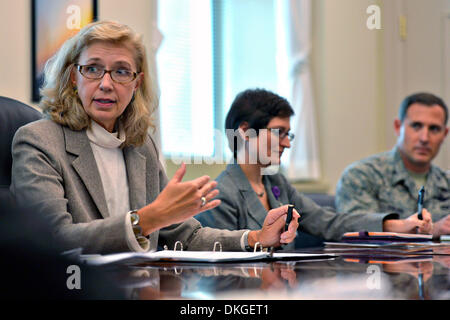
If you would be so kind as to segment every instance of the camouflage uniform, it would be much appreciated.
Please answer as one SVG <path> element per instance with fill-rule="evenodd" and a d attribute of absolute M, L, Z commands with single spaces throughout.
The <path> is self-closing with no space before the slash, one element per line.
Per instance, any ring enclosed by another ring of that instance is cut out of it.
<path fill-rule="evenodd" d="M 405 168 L 397 148 L 390 151 L 375 155 L 352 164 L 345 170 L 338 183 L 336 194 L 336 206 L 338 212 L 391 212 L 399 214 L 401 218 L 405 218 L 417 212 L 418 187 Z M 433 164 L 427 176 L 425 188 L 424 206 L 432 215 L 432 220 L 437 221 L 450 213 L 450 175 Z"/>

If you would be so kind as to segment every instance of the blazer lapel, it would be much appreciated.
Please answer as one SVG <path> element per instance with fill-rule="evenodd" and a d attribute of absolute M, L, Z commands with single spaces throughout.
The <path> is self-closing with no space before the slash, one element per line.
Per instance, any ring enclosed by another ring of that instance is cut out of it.
<path fill-rule="evenodd" d="M 127 173 L 128 177 L 130 206 L 131 209 L 139 209 L 145 206 L 147 201 L 146 196 L 147 195 L 146 188 L 146 179 L 142 177 L 147 177 L 146 168 L 146 158 L 134 148 L 128 147 L 123 150 Z"/>
<path fill-rule="evenodd" d="M 227 169 L 230 173 L 235 183 L 239 189 L 244 199 L 243 203 L 247 206 L 247 211 L 250 217 L 261 227 L 263 226 L 264 220 L 267 214 L 267 211 L 259 200 L 256 194 L 249 183 L 247 178 L 238 164 L 228 164 Z"/>
<path fill-rule="evenodd" d="M 81 131 L 74 131 L 67 127 L 63 127 L 66 141 L 66 151 L 76 156 L 72 164 L 73 167 L 83 182 L 103 218 L 106 218 L 110 216 L 105 198 L 104 191 L 100 175 L 98 170 L 96 161 L 87 136 L 85 130 Z"/>

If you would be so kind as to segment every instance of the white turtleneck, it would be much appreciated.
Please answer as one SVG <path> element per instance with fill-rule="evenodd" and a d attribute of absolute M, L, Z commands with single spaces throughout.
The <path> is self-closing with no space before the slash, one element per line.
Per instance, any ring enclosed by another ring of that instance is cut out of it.
<path fill-rule="evenodd" d="M 120 127 L 119 132 L 110 133 L 94 121 L 91 121 L 91 127 L 87 131 L 87 135 L 91 145 L 100 175 L 102 183 L 109 214 L 112 216 L 124 215 L 125 221 L 125 226 L 127 238 L 127 242 L 130 250 L 139 252 L 148 251 L 149 245 L 144 248 L 140 246 L 135 237 L 131 224 L 130 215 L 126 213 L 130 211 L 129 190 L 126 167 L 122 150 L 120 146 L 125 140 L 125 133 Z"/>
<path fill-rule="evenodd" d="M 111 133 L 106 130 L 94 121 L 91 121 L 91 127 L 87 131 L 87 135 L 90 142 L 101 178 L 108 209 L 111 216 L 124 215 L 126 236 L 129 249 L 136 252 L 145 252 L 149 250 L 150 246 L 149 240 L 143 249 L 137 241 L 132 228 L 130 215 L 126 213 L 130 212 L 129 193 L 129 187 L 127 177 L 126 167 L 122 150 L 120 146 L 125 140 L 125 133 L 122 128 L 119 128 L 119 132 Z M 248 235 L 251 230 L 247 230 L 242 236 L 240 241 L 242 250 L 244 250 L 248 242 Z"/>

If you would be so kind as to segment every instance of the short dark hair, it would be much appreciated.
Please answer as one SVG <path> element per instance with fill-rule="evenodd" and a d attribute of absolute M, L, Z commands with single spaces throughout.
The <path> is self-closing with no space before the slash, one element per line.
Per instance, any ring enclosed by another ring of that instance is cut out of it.
<path fill-rule="evenodd" d="M 247 89 L 236 96 L 227 114 L 225 122 L 225 129 L 236 131 L 243 122 L 247 122 L 250 128 L 256 130 L 257 132 L 261 129 L 266 128 L 271 119 L 278 117 L 284 118 L 294 115 L 294 111 L 288 101 L 284 98 L 270 91 L 263 89 Z M 229 145 L 233 152 L 236 159 L 237 144 L 235 141 L 230 141 L 231 137 L 234 140 L 234 137 L 227 135 L 229 139 Z"/>
<path fill-rule="evenodd" d="M 444 124 L 446 125 L 448 121 L 448 109 L 446 105 L 443 100 L 439 97 L 430 93 L 420 92 L 422 93 L 417 93 L 407 96 L 402 102 L 399 109 L 399 118 L 402 124 L 406 116 L 407 111 L 410 106 L 415 103 L 419 103 L 428 106 L 438 105 L 442 107 L 444 111 L 445 115 L 445 120 Z"/>

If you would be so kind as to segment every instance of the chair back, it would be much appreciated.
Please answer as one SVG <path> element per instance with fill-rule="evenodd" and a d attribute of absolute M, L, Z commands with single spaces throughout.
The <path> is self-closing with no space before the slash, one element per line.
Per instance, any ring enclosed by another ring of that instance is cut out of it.
<path fill-rule="evenodd" d="M 11 178 L 12 160 L 11 147 L 13 138 L 18 128 L 30 122 L 38 120 L 42 118 L 42 114 L 35 109 L 19 101 L 6 97 L 0 96 L 0 203 L 6 203 L 3 201 L 11 201 L 11 195 L 9 191 L 9 187 L 11 183 Z"/>

